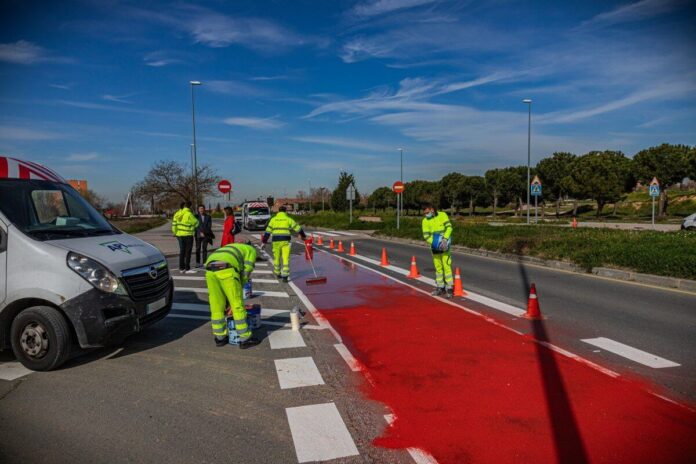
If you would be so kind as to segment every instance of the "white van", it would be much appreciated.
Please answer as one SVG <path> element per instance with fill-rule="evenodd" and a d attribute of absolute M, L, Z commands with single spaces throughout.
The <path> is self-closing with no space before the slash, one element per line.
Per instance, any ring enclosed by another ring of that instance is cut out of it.
<path fill-rule="evenodd" d="M 242 205 L 242 217 L 243 227 L 247 230 L 251 231 L 258 230 L 265 230 L 271 217 L 269 205 L 265 202 L 260 202 L 247 202 Z"/>
<path fill-rule="evenodd" d="M 173 285 L 165 258 L 157 248 L 116 229 L 59 175 L 41 165 L 0 155 L 0 349 L 11 348 L 19 361 L 31 370 L 53 370 L 68 359 L 73 342 L 84 348 L 100 347 L 119 343 L 126 337 L 165 317 L 172 307 Z"/>

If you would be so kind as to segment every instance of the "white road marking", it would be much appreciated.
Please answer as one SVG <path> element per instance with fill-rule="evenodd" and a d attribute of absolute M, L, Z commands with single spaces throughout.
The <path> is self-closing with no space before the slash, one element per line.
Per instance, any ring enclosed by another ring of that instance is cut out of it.
<path fill-rule="evenodd" d="M 269 270 L 255 270 L 252 272 L 252 276 L 254 274 L 273 274 L 273 271 Z"/>
<path fill-rule="evenodd" d="M 342 343 L 342 338 L 338 333 L 324 317 L 319 312 L 313 304 L 301 290 L 299 287 L 292 282 L 288 283 L 297 296 L 307 309 L 308 309 L 319 325 L 320 327 L 324 328 L 329 329 L 339 343 Z"/>
<path fill-rule="evenodd" d="M 361 369 L 359 361 L 357 361 L 344 344 L 341 343 L 333 345 L 340 355 L 348 365 L 351 370 L 355 372 L 360 371 Z"/>
<path fill-rule="evenodd" d="M 582 339 L 582 341 L 636 362 L 652 368 L 663 368 L 680 366 L 680 364 L 674 362 L 616 341 L 605 337 L 599 337 L 591 339 Z"/>
<path fill-rule="evenodd" d="M 272 332 L 268 336 L 271 349 L 282 349 L 289 348 L 306 347 L 306 345 L 300 331 L 286 330 L 277 330 Z"/>
<path fill-rule="evenodd" d="M 431 455 L 425 451 L 418 448 L 410 447 L 406 449 L 416 464 L 438 464 L 438 461 Z M 388 424 L 392 425 L 395 420 L 395 416 L 392 414 L 383 415 Z"/>
<path fill-rule="evenodd" d="M 281 390 L 282 389 L 288 389 L 318 385 L 322 385 L 325 383 L 312 357 L 302 357 L 298 358 L 276 359 L 274 362 Z"/>
<path fill-rule="evenodd" d="M 0 379 L 10 381 L 15 380 L 22 377 L 34 372 L 24 367 L 20 362 L 15 361 L 11 361 L 7 362 L 0 363 Z"/>
<path fill-rule="evenodd" d="M 269 265 L 268 263 L 264 262 L 257 262 L 255 266 L 268 267 Z"/>
<path fill-rule="evenodd" d="M 175 280 L 181 280 L 200 281 L 205 281 L 205 277 L 191 276 L 180 275 L 177 275 L 173 276 L 174 281 Z"/>
<path fill-rule="evenodd" d="M 253 292 L 253 297 L 270 297 L 289 298 L 289 296 L 286 292 L 268 291 L 263 291 L 257 290 Z M 203 293 L 208 294 L 208 289 L 204 287 L 175 287 L 175 292 L 186 292 Z"/>
<path fill-rule="evenodd" d="M 344 231 L 331 231 L 332 233 L 340 235 L 351 236 L 357 236 L 358 234 L 348 232 Z"/>
<path fill-rule="evenodd" d="M 255 283 L 264 283 L 279 284 L 279 281 L 275 279 L 252 278 L 252 281 Z"/>
<path fill-rule="evenodd" d="M 286 412 L 297 457 L 299 463 L 331 460 L 343 457 L 360 455 L 349 432 L 334 403 L 320 404 L 288 408 Z"/>
<path fill-rule="evenodd" d="M 311 232 L 315 235 L 327 236 L 332 237 L 336 237 L 341 236 L 337 233 L 329 232 L 322 231 L 320 232 Z"/>

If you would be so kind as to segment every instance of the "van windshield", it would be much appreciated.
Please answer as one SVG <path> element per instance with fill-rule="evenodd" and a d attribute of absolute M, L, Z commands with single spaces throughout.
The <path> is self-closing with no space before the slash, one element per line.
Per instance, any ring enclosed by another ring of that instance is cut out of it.
<path fill-rule="evenodd" d="M 76 191 L 70 186 L 55 182 L 36 180 L 18 180 L 6 179 L 0 181 L 0 211 L 17 227 L 25 233 L 39 240 L 49 240 L 120 233 Z"/>
<path fill-rule="evenodd" d="M 249 207 L 248 210 L 248 214 L 251 216 L 269 215 L 269 209 L 265 207 Z"/>

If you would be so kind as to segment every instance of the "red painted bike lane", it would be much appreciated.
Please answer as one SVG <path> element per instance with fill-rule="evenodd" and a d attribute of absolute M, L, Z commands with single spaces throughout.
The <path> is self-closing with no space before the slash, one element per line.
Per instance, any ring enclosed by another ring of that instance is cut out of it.
<path fill-rule="evenodd" d="M 293 261 L 293 280 L 341 336 L 344 343 L 362 365 L 363 372 L 369 380 L 363 387 L 365 396 L 385 404 L 397 418 L 374 443 L 379 446 L 391 448 L 420 448 L 430 453 L 441 463 L 560 462 L 564 463 L 601 462 L 623 463 L 692 462 L 696 459 L 696 414 L 693 409 L 667 401 L 650 393 L 650 386 L 622 378 L 615 378 L 544 347 L 529 337 L 520 335 L 375 273 L 325 253 L 314 253 L 318 272 L 329 277 L 326 285 L 308 286 L 303 281 L 312 273 L 309 264 L 299 257 Z M 535 340 L 553 343 L 553 335 L 547 332 L 543 321 L 531 322 Z"/>

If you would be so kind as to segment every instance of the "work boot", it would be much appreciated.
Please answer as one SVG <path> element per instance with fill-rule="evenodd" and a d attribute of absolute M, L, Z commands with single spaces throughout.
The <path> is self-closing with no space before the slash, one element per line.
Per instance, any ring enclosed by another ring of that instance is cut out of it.
<path fill-rule="evenodd" d="M 282 275 L 278 274 L 274 274 L 274 276 L 278 279 L 282 279 Z"/>
<path fill-rule="evenodd" d="M 452 299 L 454 297 L 453 288 L 448 288 L 446 291 L 446 296 L 448 299 Z"/>
<path fill-rule="evenodd" d="M 431 295 L 436 296 L 441 296 L 446 293 L 446 291 L 444 287 L 437 287 L 432 293 L 431 291 Z"/>
<path fill-rule="evenodd" d="M 288 276 L 283 276 L 282 279 L 284 283 L 287 283 L 289 280 Z"/>
<path fill-rule="evenodd" d="M 254 337 L 252 337 L 248 339 L 239 343 L 239 348 L 242 349 L 246 349 L 257 345 L 261 343 L 261 340 L 258 339 Z"/>
<path fill-rule="evenodd" d="M 220 338 L 216 336 L 213 338 L 215 339 L 215 343 L 217 347 L 221 347 L 226 345 L 229 344 L 229 337 L 227 336 Z"/>

